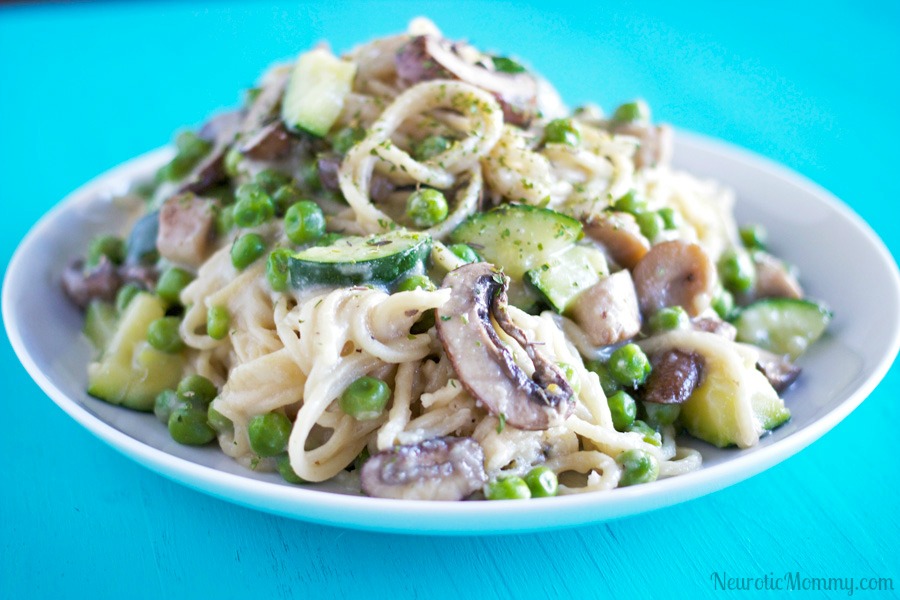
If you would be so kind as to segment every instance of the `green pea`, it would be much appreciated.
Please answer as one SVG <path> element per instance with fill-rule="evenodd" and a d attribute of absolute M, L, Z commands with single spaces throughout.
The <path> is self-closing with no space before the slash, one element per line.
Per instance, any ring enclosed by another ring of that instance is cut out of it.
<path fill-rule="evenodd" d="M 615 430 L 626 432 L 634 423 L 637 413 L 637 406 L 635 401 L 630 395 L 625 392 L 620 390 L 609 396 L 607 400 Z"/>
<path fill-rule="evenodd" d="M 155 416 L 163 423 L 167 423 L 172 413 L 177 407 L 182 405 L 183 401 L 179 398 L 174 390 L 168 389 L 159 393 L 155 398 L 153 411 Z"/>
<path fill-rule="evenodd" d="M 311 242 L 322 236 L 325 232 L 326 222 L 324 214 L 317 204 L 307 199 L 294 204 L 287 209 L 284 219 L 285 233 L 292 243 L 300 245 Z"/>
<path fill-rule="evenodd" d="M 641 232 L 648 240 L 653 241 L 665 227 L 665 223 L 662 217 L 656 212 L 647 211 L 636 215 L 636 220 Z"/>
<path fill-rule="evenodd" d="M 218 394 L 216 386 L 207 378 L 197 374 L 193 374 L 185 377 L 179 382 L 176 391 L 179 396 L 185 400 L 197 405 L 207 406 Z"/>
<path fill-rule="evenodd" d="M 663 220 L 665 230 L 677 230 L 681 223 L 680 215 L 672 208 L 668 207 L 664 207 L 659 210 L 658 213 Z"/>
<path fill-rule="evenodd" d="M 85 263 L 86 267 L 91 268 L 99 264 L 101 257 L 105 256 L 114 264 L 120 264 L 124 261 L 125 253 L 125 244 L 121 237 L 110 235 L 101 235 L 96 237 L 90 242 Z"/>
<path fill-rule="evenodd" d="M 492 56 L 492 61 L 495 71 L 513 74 L 521 73 L 526 71 L 525 67 L 516 61 L 508 57 L 502 56 Z"/>
<path fill-rule="evenodd" d="M 342 155 L 347 153 L 352 147 L 365 138 L 366 134 L 366 130 L 361 127 L 346 127 L 335 133 L 332 137 L 332 146 L 334 151 Z"/>
<path fill-rule="evenodd" d="M 641 99 L 622 104 L 616 109 L 613 115 L 612 120 L 619 123 L 636 122 L 649 122 L 651 117 L 650 109 L 646 102 Z"/>
<path fill-rule="evenodd" d="M 288 289 L 290 281 L 290 258 L 293 254 L 292 250 L 285 248 L 279 248 L 272 251 L 269 255 L 266 265 L 266 276 L 270 286 L 275 292 L 282 292 Z"/>
<path fill-rule="evenodd" d="M 472 263 L 479 262 L 481 259 L 477 253 L 471 247 L 466 244 L 459 243 L 451 245 L 448 249 L 455 255 L 466 263 Z"/>
<path fill-rule="evenodd" d="M 177 353 L 184 349 L 184 343 L 180 336 L 179 330 L 180 324 L 180 320 L 176 317 L 169 316 L 160 318 L 152 321 L 148 327 L 147 334 L 147 340 L 153 348 L 166 353 L 173 354 Z"/>
<path fill-rule="evenodd" d="M 631 190 L 618 199 L 612 204 L 615 210 L 629 213 L 633 215 L 638 215 L 647 211 L 647 200 L 635 190 Z"/>
<path fill-rule="evenodd" d="M 244 156 L 237 147 L 232 147 L 226 154 L 223 161 L 225 173 L 229 176 L 227 177 L 234 179 L 240 175 L 241 168 L 241 164 L 244 160 Z"/>
<path fill-rule="evenodd" d="M 435 189 L 429 188 L 424 188 L 411 193 L 406 204 L 406 214 L 418 228 L 428 228 L 445 220 L 449 211 L 448 203 L 443 193 Z"/>
<path fill-rule="evenodd" d="M 558 490 L 558 479 L 556 473 L 546 466 L 539 466 L 530 470 L 523 479 L 529 489 L 532 497 L 536 498 L 557 496 Z"/>
<path fill-rule="evenodd" d="M 528 485 L 521 477 L 515 476 L 507 476 L 486 484 L 484 490 L 485 497 L 489 500 L 508 500 L 527 499 L 531 498 L 531 491 Z"/>
<path fill-rule="evenodd" d="M 551 121 L 546 125 L 544 135 L 545 143 L 550 143 L 565 144 L 571 146 L 577 146 L 581 140 L 581 134 L 574 122 L 569 119 L 556 119 Z"/>
<path fill-rule="evenodd" d="M 210 306 L 207 311 L 207 333 L 212 339 L 219 340 L 224 339 L 228 334 L 230 323 L 230 314 L 226 306 Z"/>
<path fill-rule="evenodd" d="M 622 473 L 620 478 L 619 485 L 623 487 L 651 482 L 657 479 L 659 472 L 659 467 L 658 460 L 651 454 L 645 451 L 637 449 L 632 449 L 621 453 L 615 460 L 622 467 Z"/>
<path fill-rule="evenodd" d="M 233 430 L 234 426 L 233 422 L 230 419 L 214 408 L 212 403 L 208 406 L 207 413 L 207 421 L 212 428 L 218 433 L 220 433 Z"/>
<path fill-rule="evenodd" d="M 159 298 L 170 304 L 178 304 L 180 301 L 180 294 L 185 287 L 193 280 L 193 276 L 183 269 L 176 267 L 171 267 L 162 272 L 156 286 L 156 293 Z"/>
<path fill-rule="evenodd" d="M 275 207 L 277 215 L 284 215 L 290 207 L 303 199 L 303 195 L 300 189 L 295 184 L 287 184 L 280 187 L 275 191 L 272 197 Z"/>
<path fill-rule="evenodd" d="M 681 406 L 678 404 L 665 404 L 649 402 L 644 402 L 643 405 L 646 416 L 646 420 L 649 425 L 660 427 L 674 424 L 680 414 Z"/>
<path fill-rule="evenodd" d="M 449 149 L 452 144 L 451 140 L 443 136 L 437 135 L 430 135 L 413 146 L 413 155 L 416 160 L 425 161 L 444 152 Z"/>
<path fill-rule="evenodd" d="M 761 225 L 749 225 L 741 228 L 739 232 L 743 244 L 747 249 L 754 250 L 765 250 L 768 238 L 766 229 Z"/>
<path fill-rule="evenodd" d="M 591 361 L 585 365 L 591 371 L 597 374 L 601 384 L 604 394 L 608 397 L 616 393 L 621 387 L 610 373 L 608 364 L 598 361 Z"/>
<path fill-rule="evenodd" d="M 651 331 L 658 333 L 678 329 L 683 329 L 690 326 L 690 318 L 686 311 L 680 306 L 673 306 L 664 308 L 658 311 L 650 318 L 649 323 Z"/>
<path fill-rule="evenodd" d="M 735 312 L 735 304 L 733 295 L 728 291 L 721 288 L 712 301 L 712 307 L 722 320 L 728 320 L 732 318 Z"/>
<path fill-rule="evenodd" d="M 628 430 L 630 432 L 640 433 L 643 437 L 644 442 L 659 447 L 662 445 L 662 439 L 660 433 L 644 421 L 639 419 L 634 421 L 634 422 Z"/>
<path fill-rule="evenodd" d="M 303 484 L 307 482 L 297 475 L 290 463 L 290 459 L 288 453 L 283 453 L 278 456 L 276 465 L 279 473 L 286 482 L 293 484 Z"/>
<path fill-rule="evenodd" d="M 724 285 L 730 291 L 739 293 L 749 291 L 754 285 L 756 276 L 755 267 L 749 253 L 733 249 L 723 254 L 719 264 L 719 272 Z"/>
<path fill-rule="evenodd" d="M 285 451 L 291 432 L 292 422 L 284 415 L 276 411 L 252 417 L 248 424 L 248 435 L 251 448 L 258 455 L 264 457 L 275 456 Z"/>
<path fill-rule="evenodd" d="M 375 419 L 383 412 L 391 395 L 391 389 L 384 381 L 371 377 L 365 376 L 356 380 L 345 389 L 339 400 L 339 405 L 342 411 L 359 421 Z"/>
<path fill-rule="evenodd" d="M 236 202 L 233 208 L 234 223 L 238 226 L 244 228 L 258 226 L 274 216 L 275 212 L 275 207 L 271 198 L 261 186 L 255 183 L 245 183 L 238 187 L 235 193 Z"/>
<path fill-rule="evenodd" d="M 237 238 L 233 244 L 231 250 L 232 265 L 239 270 L 242 270 L 254 262 L 264 254 L 266 247 L 265 242 L 260 234 L 250 233 Z"/>
<path fill-rule="evenodd" d="M 234 205 L 229 206 L 224 206 L 219 209 L 216 218 L 216 233 L 220 236 L 225 236 L 232 230 L 235 224 L 234 221 Z"/>
<path fill-rule="evenodd" d="M 186 445 L 204 445 L 215 439 L 216 433 L 207 421 L 207 412 L 188 405 L 182 405 L 175 408 L 171 413 L 167 422 L 170 435 L 176 442 Z"/>
<path fill-rule="evenodd" d="M 290 175 L 271 169 L 265 169 L 260 171 L 254 176 L 253 181 L 259 186 L 268 194 L 272 194 L 278 189 L 283 186 L 288 185 L 293 181 Z"/>
<path fill-rule="evenodd" d="M 397 287 L 397 292 L 412 291 L 419 289 L 428 291 L 432 291 L 436 289 L 435 285 L 429 277 L 425 275 L 415 275 L 415 274 L 407 277 L 401 281 Z"/>
<path fill-rule="evenodd" d="M 134 284 L 129 283 L 120 288 L 116 295 L 115 305 L 118 313 L 122 314 L 125 310 L 131 301 L 141 290 L 141 288 Z"/>
<path fill-rule="evenodd" d="M 644 383 L 651 370 L 651 366 L 649 360 L 640 347 L 632 343 L 617 348 L 611 355 L 608 364 L 610 374 L 620 385 L 635 388 Z"/>

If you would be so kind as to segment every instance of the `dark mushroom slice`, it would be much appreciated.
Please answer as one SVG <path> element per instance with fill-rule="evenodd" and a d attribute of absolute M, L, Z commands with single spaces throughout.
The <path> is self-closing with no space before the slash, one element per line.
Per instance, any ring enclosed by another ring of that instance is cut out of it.
<path fill-rule="evenodd" d="M 481 488 L 488 481 L 484 468 L 484 452 L 480 445 L 472 438 L 440 437 L 423 441 L 417 444 L 398 446 L 373 455 L 363 465 L 360 474 L 360 481 L 363 492 L 370 496 L 384 498 L 414 500 L 432 500 L 455 501 L 462 500 Z"/>
<path fill-rule="evenodd" d="M 159 226 L 156 245 L 161 256 L 175 263 L 198 268 L 208 255 L 213 234 L 216 209 L 218 204 L 215 200 L 197 197 L 191 194 L 183 194 L 166 199 L 159 212 Z"/>
<path fill-rule="evenodd" d="M 701 384 L 703 377 L 704 360 L 702 356 L 693 352 L 686 352 L 676 349 L 672 349 L 650 356 L 652 370 L 643 388 L 643 401 L 661 404 L 681 404 L 688 400 L 695 389 Z"/>
<path fill-rule="evenodd" d="M 717 273 L 714 263 L 699 245 L 678 240 L 655 244 L 634 268 L 633 275 L 642 314 L 648 317 L 663 308 L 671 306 L 682 306 L 690 316 L 697 316 L 709 308 L 717 282 Z"/>
<path fill-rule="evenodd" d="M 633 337 L 639 333 L 641 326 L 641 318 L 635 289 L 630 273 L 625 269 L 602 279 L 576 296 L 568 312 L 569 316 L 578 324 L 593 346 L 605 346 L 614 344 Z"/>
<path fill-rule="evenodd" d="M 403 80 L 412 83 L 436 79 L 457 79 L 476 86 L 493 94 L 503 107 L 505 122 L 526 127 L 536 114 L 538 87 L 536 79 L 528 73 L 509 74 L 491 70 L 482 65 L 472 64 L 466 61 L 455 51 L 454 46 L 446 40 L 427 35 L 414 37 L 400 48 L 395 59 L 398 76 Z"/>
<path fill-rule="evenodd" d="M 74 304 L 83 309 L 94 299 L 113 301 L 121 284 L 121 279 L 114 264 L 105 256 L 101 256 L 98 264 L 89 270 L 85 271 L 83 261 L 79 260 L 72 262 L 63 272 L 61 280 L 63 289 L 66 295 Z"/>
<path fill-rule="evenodd" d="M 604 212 L 596 215 L 591 215 L 583 220 L 583 227 L 584 233 L 602 246 L 611 260 L 626 269 L 632 269 L 646 255 L 650 248 L 650 242 L 642 234 L 634 216 L 623 212 Z"/>
<path fill-rule="evenodd" d="M 691 325 L 694 330 L 701 331 L 718 335 L 732 341 L 736 340 L 737 331 L 736 327 L 730 323 L 717 317 L 697 317 L 691 320 Z"/>
<path fill-rule="evenodd" d="M 794 364 L 787 358 L 764 350 L 760 350 L 760 354 L 755 367 L 763 374 L 775 390 L 780 393 L 792 384 L 798 378 L 801 373 L 802 369 Z"/>
<path fill-rule="evenodd" d="M 506 293 L 509 279 L 488 263 L 472 263 L 449 272 L 442 285 L 452 290 L 449 300 L 435 312 L 437 333 L 461 383 L 471 395 L 487 408 L 490 413 L 505 420 L 507 424 L 524 430 L 545 430 L 563 422 L 574 409 L 573 391 L 560 369 L 551 361 L 544 357 L 509 318 Z M 492 323 L 492 316 L 506 333 L 524 347 L 535 367 L 532 379 L 516 364 L 512 354 L 500 338 Z"/>

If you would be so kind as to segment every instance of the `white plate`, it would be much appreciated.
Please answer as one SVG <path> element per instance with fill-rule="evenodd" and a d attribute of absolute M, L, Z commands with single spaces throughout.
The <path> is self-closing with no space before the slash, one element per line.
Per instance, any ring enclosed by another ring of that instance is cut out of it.
<path fill-rule="evenodd" d="M 123 454 L 169 478 L 218 497 L 266 511 L 322 523 L 377 530 L 416 533 L 520 532 L 595 522 L 654 509 L 702 496 L 747 478 L 791 456 L 827 432 L 857 407 L 885 375 L 900 347 L 900 277 L 892 257 L 871 229 L 857 216 L 825 190 L 776 164 L 734 147 L 690 134 L 678 133 L 675 151 L 677 167 L 722 181 L 738 191 L 738 220 L 766 224 L 776 252 L 799 267 L 809 295 L 826 300 L 836 313 L 829 335 L 802 358 L 803 377 L 786 395 L 794 418 L 749 450 L 720 450 L 699 442 L 689 442 L 703 453 L 704 466 L 700 471 L 646 485 L 598 493 L 521 502 L 486 502 L 434 503 L 377 499 L 344 494 L 335 485 L 288 486 L 277 475 L 248 472 L 218 451 L 218 447 L 194 448 L 176 445 L 153 416 L 111 406 L 86 395 L 86 363 L 92 351 L 80 332 L 82 316 L 62 297 L 59 274 L 71 257 L 82 255 L 89 239 L 98 232 L 120 229 L 124 215 L 108 201 L 109 194 L 123 192 L 129 180 L 150 175 L 169 155 L 169 150 L 156 151 L 118 167 L 74 192 L 36 225 L 20 245 L 9 266 L 3 290 L 3 316 L 11 343 L 28 372 L 46 393 L 76 421 Z"/>

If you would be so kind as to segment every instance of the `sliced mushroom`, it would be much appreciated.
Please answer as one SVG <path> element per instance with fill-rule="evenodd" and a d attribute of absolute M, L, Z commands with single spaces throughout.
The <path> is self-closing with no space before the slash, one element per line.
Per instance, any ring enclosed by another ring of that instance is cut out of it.
<path fill-rule="evenodd" d="M 396 56 L 395 62 L 399 77 L 410 83 L 436 79 L 457 79 L 481 88 L 495 95 L 503 108 L 505 122 L 526 127 L 535 116 L 538 96 L 538 85 L 536 79 L 528 73 L 509 74 L 491 70 L 480 64 L 471 64 L 461 57 L 452 44 L 445 40 L 433 36 L 425 35 L 415 37 L 401 47 Z"/>
<path fill-rule="evenodd" d="M 64 270 L 61 280 L 64 292 L 71 301 L 81 308 L 85 308 L 92 300 L 97 299 L 108 301 L 113 301 L 121 284 L 121 280 L 113 263 L 105 256 L 101 256 L 99 264 L 85 272 L 83 261 L 79 260 L 72 263 Z"/>
<path fill-rule="evenodd" d="M 255 160 L 270 161 L 280 159 L 290 153 L 293 139 L 280 120 L 268 124 L 249 136 L 241 145 L 239 150 L 244 155 Z"/>
<path fill-rule="evenodd" d="M 436 328 L 443 347 L 464 387 L 494 415 L 504 419 L 509 425 L 526 430 L 544 430 L 563 422 L 574 409 L 573 390 L 558 367 L 542 355 L 511 320 L 507 310 L 507 296 L 508 278 L 488 263 L 472 263 L 449 272 L 442 285 L 452 289 L 450 300 L 436 310 Z M 500 338 L 491 321 L 492 316 L 508 335 L 521 344 L 535 365 L 532 379 L 516 364 L 512 354 Z"/>
<path fill-rule="evenodd" d="M 699 245 L 677 240 L 660 243 L 654 246 L 634 268 L 633 275 L 642 313 L 646 317 L 665 307 L 674 306 L 681 306 L 692 316 L 697 316 L 710 306 L 717 282 L 717 273 L 714 263 Z"/>
<path fill-rule="evenodd" d="M 644 386 L 643 401 L 664 404 L 680 404 L 688 400 L 695 389 L 701 384 L 703 377 L 704 359 L 700 354 L 676 349 L 672 349 L 650 356 L 652 370 Z"/>
<path fill-rule="evenodd" d="M 157 248 L 161 256 L 172 262 L 192 267 L 199 267 L 207 257 L 214 228 L 214 223 L 217 201 L 198 197 L 191 194 L 184 194 L 168 198 L 159 211 L 159 229 L 157 239 Z"/>
<path fill-rule="evenodd" d="M 763 374 L 775 390 L 780 393 L 793 383 L 797 379 L 801 373 L 801 368 L 795 365 L 787 358 L 761 349 L 756 365 L 757 369 Z"/>
<path fill-rule="evenodd" d="M 375 454 L 366 461 L 361 470 L 360 479 L 363 492 L 370 496 L 393 499 L 458 501 L 465 498 L 482 487 L 488 481 L 484 468 L 484 452 L 480 445 L 472 438 L 440 437 L 423 441 L 417 444 L 400 446 Z"/>
<path fill-rule="evenodd" d="M 785 266 L 782 262 L 775 257 L 765 252 L 753 252 L 753 259 L 756 269 L 756 281 L 749 298 L 741 298 L 742 302 L 747 303 L 760 299 L 777 297 L 799 299 L 803 298 L 804 294 L 801 286 L 796 278 Z"/>
<path fill-rule="evenodd" d="M 630 274 L 626 269 L 604 278 L 582 292 L 576 297 L 569 311 L 571 318 L 579 325 L 594 346 L 605 346 L 617 343 L 637 335 L 641 327 L 641 317 L 633 281 Z"/>
<path fill-rule="evenodd" d="M 735 326 L 717 317 L 707 316 L 697 317 L 691 320 L 691 324 L 692 328 L 698 331 L 702 331 L 715 334 L 723 337 L 731 341 L 736 340 L 737 331 Z"/>
<path fill-rule="evenodd" d="M 646 255 L 650 248 L 650 244 L 646 237 L 642 235 L 634 216 L 621 212 L 604 212 L 599 214 L 591 215 L 583 221 L 584 233 L 604 247 L 610 259 L 624 268 L 631 269 Z"/>

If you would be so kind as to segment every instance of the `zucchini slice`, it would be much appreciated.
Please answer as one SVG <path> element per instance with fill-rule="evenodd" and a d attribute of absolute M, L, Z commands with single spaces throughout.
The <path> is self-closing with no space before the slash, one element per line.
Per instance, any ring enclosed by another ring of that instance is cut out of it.
<path fill-rule="evenodd" d="M 424 233 L 400 230 L 381 234 L 344 237 L 327 246 L 316 246 L 305 249 L 289 257 L 290 282 L 295 289 L 315 285 L 326 285 L 345 286 L 369 283 L 386 285 L 412 272 L 424 272 L 426 261 L 430 254 L 432 243 L 431 237 Z"/>
<path fill-rule="evenodd" d="M 537 289 L 555 311 L 561 314 L 566 311 L 573 300 L 579 293 L 597 283 L 610 272 L 604 255 L 600 250 L 587 246 L 575 246 L 553 257 L 546 263 L 525 273 L 525 280 Z"/>
<path fill-rule="evenodd" d="M 338 117 L 343 107 L 346 96 L 350 92 L 356 71 L 356 64 L 337 58 L 326 49 L 318 48 L 298 56 L 282 104 L 282 119 L 290 129 L 305 131 L 319 137 L 326 135 Z"/>
<path fill-rule="evenodd" d="M 451 237 L 452 243 L 465 243 L 473 247 L 486 261 L 503 268 L 505 273 L 515 280 L 521 280 L 525 272 L 549 262 L 553 255 L 570 247 L 583 236 L 581 223 L 573 218 L 550 209 L 526 205 L 506 204 L 489 211 L 472 215 L 453 230 Z"/>
<path fill-rule="evenodd" d="M 819 303 L 806 300 L 783 298 L 771 298 L 757 301 L 743 309 L 734 321 L 737 331 L 737 341 L 749 343 L 778 354 L 787 355 L 794 359 L 800 356 L 814 342 L 822 336 L 834 314 Z"/>

